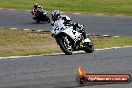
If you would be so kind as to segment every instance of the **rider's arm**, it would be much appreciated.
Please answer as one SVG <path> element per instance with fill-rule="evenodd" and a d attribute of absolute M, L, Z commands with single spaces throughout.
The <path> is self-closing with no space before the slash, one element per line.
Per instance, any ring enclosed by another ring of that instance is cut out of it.
<path fill-rule="evenodd" d="M 51 26 L 54 26 L 54 21 L 52 21 L 51 24 Z"/>
<path fill-rule="evenodd" d="M 64 15 L 62 15 L 62 20 L 64 20 L 64 24 L 71 24 L 71 20 L 72 21 L 68 16 Z"/>
<path fill-rule="evenodd" d="M 67 16 L 62 16 L 62 20 L 64 20 L 66 22 L 71 22 L 72 20 Z"/>
<path fill-rule="evenodd" d="M 34 7 L 31 12 L 33 15 L 34 13 Z"/>

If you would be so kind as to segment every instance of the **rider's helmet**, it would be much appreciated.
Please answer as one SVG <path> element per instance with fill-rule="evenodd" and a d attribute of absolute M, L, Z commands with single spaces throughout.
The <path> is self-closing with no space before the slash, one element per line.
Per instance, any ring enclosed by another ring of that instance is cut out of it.
<path fill-rule="evenodd" d="M 57 21 L 59 19 L 60 15 L 60 11 L 58 10 L 54 10 L 51 15 L 52 16 L 52 20 L 55 21 Z"/>
<path fill-rule="evenodd" d="M 34 4 L 34 8 L 38 8 L 39 5 L 36 3 Z"/>

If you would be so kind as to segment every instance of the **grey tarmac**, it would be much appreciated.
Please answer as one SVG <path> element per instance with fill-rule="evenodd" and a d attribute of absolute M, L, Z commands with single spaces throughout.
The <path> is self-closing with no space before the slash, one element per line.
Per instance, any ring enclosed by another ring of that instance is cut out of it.
<path fill-rule="evenodd" d="M 104 35 L 121 36 L 132 36 L 132 16 L 113 16 L 92 14 L 76 14 L 62 13 L 68 15 L 74 22 L 82 24 L 85 26 L 85 29 L 88 34 L 95 34 Z M 47 31 L 51 31 L 52 29 L 51 25 L 47 23 L 42 23 L 38 24 L 33 21 L 32 18 L 31 12 L 28 10 L 29 11 L 16 10 L 12 10 L 0 9 L 0 27 L 10 27 L 14 28 L 14 27 L 18 28 L 29 29 L 42 30 Z M 50 12 L 48 12 L 47 15 L 51 18 Z"/>
<path fill-rule="evenodd" d="M 98 85 L 86 86 L 80 87 L 76 82 L 75 77 L 76 79 L 77 69 L 80 65 L 87 71 L 87 73 L 97 73 L 95 74 L 101 73 L 106 74 L 104 73 L 117 74 L 128 74 L 132 75 L 132 48 L 122 48 L 118 49 L 113 49 L 98 51 L 96 51 L 91 54 L 82 53 L 82 54 L 65 55 L 47 56 L 37 56 L 26 58 L 22 58 L 24 57 L 13 59 L 1 59 L 0 62 L 0 88 L 132 88 L 132 83 L 126 84 L 110 84 Z"/>
<path fill-rule="evenodd" d="M 132 83 L 126 84 L 116 84 L 96 85 L 80 87 L 76 82 L 75 79 L 77 71 L 78 66 L 81 65 L 85 68 L 88 73 L 108 73 L 115 74 L 117 73 L 124 74 L 124 73 L 132 75 L 132 48 L 121 48 L 119 49 L 113 49 L 98 51 L 96 51 L 91 54 L 84 54 L 86 53 L 79 54 L 67 55 L 45 56 L 39 56 L 15 58 L 5 59 L 1 59 L 0 62 L 0 88 L 132 88 Z M 132 16 L 113 16 L 85 14 L 71 14 L 67 13 L 67 15 L 71 17 L 74 21 L 85 25 L 85 29 L 87 33 L 92 34 L 105 34 L 116 36 L 132 36 Z M 30 29 L 49 31 L 52 29 L 50 25 L 50 24 L 45 23 L 37 24 L 32 20 L 32 16 L 30 12 L 31 11 L 10 10 L 0 9 L 0 27 L 4 27 Z M 50 13 L 46 14 L 51 18 Z"/>

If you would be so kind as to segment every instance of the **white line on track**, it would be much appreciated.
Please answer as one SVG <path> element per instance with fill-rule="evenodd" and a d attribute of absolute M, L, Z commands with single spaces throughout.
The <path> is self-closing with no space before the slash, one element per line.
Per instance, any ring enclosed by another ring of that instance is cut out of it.
<path fill-rule="evenodd" d="M 41 32 L 44 30 L 37 30 L 35 31 Z"/>
<path fill-rule="evenodd" d="M 4 57 L 0 57 L 0 59 L 8 59 L 13 58 L 11 59 L 19 58 L 23 58 L 21 57 L 25 58 L 37 56 L 51 56 L 64 55 L 64 53 L 53 53 L 51 54 L 46 54 L 36 55 L 22 56 L 14 56 Z M 115 47 L 107 48 L 99 49 L 95 49 L 95 51 L 100 51 L 113 49 L 126 48 L 132 48 L 132 46 L 125 46 L 123 47 Z M 79 54 L 80 53 L 86 53 L 83 51 L 76 51 L 72 53 L 78 54 L 77 53 Z"/>
<path fill-rule="evenodd" d="M 62 13 L 66 13 L 64 12 L 59 12 Z"/>
<path fill-rule="evenodd" d="M 101 16 L 105 14 L 97 14 L 95 15 L 100 15 Z"/>
<path fill-rule="evenodd" d="M 18 29 L 16 28 L 9 28 L 12 29 Z"/>
<path fill-rule="evenodd" d="M 121 37 L 119 36 L 112 36 L 115 37 Z"/>
<path fill-rule="evenodd" d="M 9 9 L 7 10 L 11 10 L 11 11 L 16 9 Z"/>
<path fill-rule="evenodd" d="M 26 31 L 28 30 L 32 30 L 30 29 L 22 29 Z"/>
<path fill-rule="evenodd" d="M 72 13 L 75 14 L 82 14 L 80 13 Z"/>
<path fill-rule="evenodd" d="M 110 37 L 110 35 L 101 35 L 104 37 Z"/>

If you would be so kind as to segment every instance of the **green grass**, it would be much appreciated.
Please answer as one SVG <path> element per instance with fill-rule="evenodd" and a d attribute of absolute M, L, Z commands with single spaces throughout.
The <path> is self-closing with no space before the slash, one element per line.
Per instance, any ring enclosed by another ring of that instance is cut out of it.
<path fill-rule="evenodd" d="M 29 55 L 36 54 L 34 55 L 40 54 L 44 54 L 42 53 L 46 54 L 48 53 L 59 52 L 60 50 L 58 46 L 57 46 L 55 41 L 51 36 L 50 34 L 45 32 L 41 33 L 30 31 L 17 30 L 13 30 L 6 28 L 0 28 L 0 56 L 6 56 L 23 55 Z"/>
<path fill-rule="evenodd" d="M 16 29 L 16 30 L 5 28 L 0 28 L 0 57 L 7 56 L 16 56 L 23 55 L 21 56 L 32 55 L 47 54 L 54 53 L 58 53 L 62 52 L 59 47 L 56 43 L 54 39 L 54 38 L 51 37 L 50 33 L 44 32 L 41 33 L 32 31 L 25 31 Z M 132 46 L 132 37 L 109 37 L 95 36 L 91 36 L 92 41 L 93 40 L 95 48 L 107 48 L 121 46 Z"/>
<path fill-rule="evenodd" d="M 118 37 L 105 37 L 97 36 L 93 36 L 92 39 L 94 43 L 94 45 L 96 49 L 99 48 L 105 48 L 118 47 L 128 46 L 132 46 L 132 37 L 124 37 L 126 36 Z"/>
<path fill-rule="evenodd" d="M 132 13 L 132 0 L 38 0 L 38 3 L 44 7 L 48 10 L 52 10 L 57 9 L 64 11 L 71 11 L 91 13 L 99 13 L 116 14 L 124 14 L 131 15 Z M 35 2 L 35 0 L 0 0 L 0 7 L 9 8 L 26 9 L 32 9 L 32 7 Z"/>

